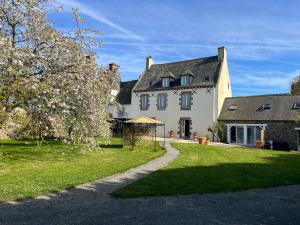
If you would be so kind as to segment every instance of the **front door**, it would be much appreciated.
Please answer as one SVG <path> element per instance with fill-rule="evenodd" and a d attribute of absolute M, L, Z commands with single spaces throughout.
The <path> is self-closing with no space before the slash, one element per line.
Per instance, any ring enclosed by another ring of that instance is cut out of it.
<path fill-rule="evenodd" d="M 189 139 L 190 137 L 190 120 L 185 120 L 185 136 L 184 137 Z"/>
<path fill-rule="evenodd" d="M 190 137 L 190 120 L 185 119 L 181 119 L 180 123 L 181 127 L 180 125 L 181 128 L 180 135 L 181 138 L 185 138 L 189 139 Z"/>

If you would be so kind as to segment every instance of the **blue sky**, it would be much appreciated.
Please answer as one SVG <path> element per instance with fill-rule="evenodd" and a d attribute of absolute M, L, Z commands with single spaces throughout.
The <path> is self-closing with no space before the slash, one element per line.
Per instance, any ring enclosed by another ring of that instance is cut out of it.
<path fill-rule="evenodd" d="M 145 58 L 150 54 L 154 59 L 155 63 L 162 63 L 216 55 L 218 47 L 225 46 L 228 51 L 228 60 L 234 96 L 251 95 L 274 93 L 285 93 L 289 91 L 290 82 L 292 78 L 300 73 L 300 1 L 254 0 L 250 1 L 230 0 L 209 1 L 177 0 L 102 0 L 58 0 L 59 4 L 64 4 L 65 10 L 63 14 L 50 16 L 51 21 L 57 29 L 68 30 L 72 28 L 70 9 L 74 7 L 80 9 L 82 15 L 87 21 L 85 26 L 99 30 L 103 33 L 103 46 L 95 50 L 97 54 L 99 63 L 105 65 L 113 61 L 120 65 L 122 80 L 136 79 L 142 73 L 145 66 Z"/>

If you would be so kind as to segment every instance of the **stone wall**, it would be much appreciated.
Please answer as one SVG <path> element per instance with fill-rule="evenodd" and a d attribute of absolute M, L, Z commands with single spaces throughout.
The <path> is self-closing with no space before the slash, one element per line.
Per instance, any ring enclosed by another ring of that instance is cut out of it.
<path fill-rule="evenodd" d="M 292 150 L 297 150 L 297 132 L 294 128 L 300 127 L 300 125 L 295 122 L 289 121 L 221 121 L 227 124 L 267 124 L 265 134 L 265 141 L 267 142 L 271 140 L 274 142 L 274 141 L 279 142 L 287 142 Z"/>

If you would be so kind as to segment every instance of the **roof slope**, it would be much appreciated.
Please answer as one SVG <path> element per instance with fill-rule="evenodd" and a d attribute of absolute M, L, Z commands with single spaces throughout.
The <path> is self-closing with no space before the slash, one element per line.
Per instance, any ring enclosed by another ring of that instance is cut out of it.
<path fill-rule="evenodd" d="M 138 80 L 130 80 L 132 81 L 121 82 L 120 85 L 120 90 L 117 95 L 116 97 L 116 101 L 121 104 L 131 104 L 132 89 L 133 89 Z"/>
<path fill-rule="evenodd" d="M 179 87 L 180 85 L 180 76 L 186 74 L 186 71 L 190 71 L 194 77 L 193 81 L 189 87 L 200 86 L 211 86 L 217 83 L 221 61 L 218 60 L 218 56 L 213 56 L 211 57 L 201 58 L 189 60 L 170 63 L 160 64 L 154 64 L 147 70 L 145 72 L 138 82 L 133 91 L 152 90 L 158 89 L 162 89 L 161 84 L 161 78 L 169 75 L 170 73 L 174 75 L 175 80 L 171 83 L 170 88 Z M 203 78 L 207 76 L 209 77 L 209 81 L 203 81 Z"/>
<path fill-rule="evenodd" d="M 293 109 L 293 105 L 296 103 L 300 103 L 300 95 L 278 94 L 280 95 L 266 95 L 256 96 L 238 97 L 234 97 L 226 98 L 223 105 L 219 118 L 219 120 L 230 120 L 255 121 L 294 121 L 300 113 L 300 110 Z M 267 103 L 271 103 L 271 109 L 267 109 L 263 110 L 262 105 Z M 236 106 L 236 110 L 230 110 L 229 107 L 232 106 Z"/>

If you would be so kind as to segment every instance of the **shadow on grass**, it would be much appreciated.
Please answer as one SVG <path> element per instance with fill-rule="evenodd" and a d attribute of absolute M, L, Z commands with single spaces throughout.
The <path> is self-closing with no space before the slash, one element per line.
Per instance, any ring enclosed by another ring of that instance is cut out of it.
<path fill-rule="evenodd" d="M 266 163 L 221 163 L 211 166 L 187 166 L 182 165 L 178 168 L 167 168 L 159 170 L 151 174 L 151 175 L 113 193 L 112 197 L 127 198 L 145 197 L 156 196 L 163 196 L 210 193 L 223 192 L 230 192 L 256 188 L 261 188 L 286 185 L 300 184 L 300 155 L 296 154 L 280 154 L 280 155 L 269 157 L 265 157 Z"/>
<path fill-rule="evenodd" d="M 114 192 L 113 196 L 122 197 L 129 197 L 152 196 L 206 193 L 214 192 L 235 191 L 252 188 L 265 187 L 300 183 L 300 155 L 292 154 L 283 154 L 273 157 L 268 157 L 265 163 L 224 163 L 211 166 L 189 166 L 173 169 L 168 169 L 160 170 L 143 179 L 145 174 L 139 173 L 130 178 L 123 179 L 118 182 L 101 181 L 78 187 L 28 201 L 24 201 L 15 203 L 4 203 L 0 204 L 0 209 L 1 213 L 0 223 L 7 224 L 14 224 L 15 220 L 19 223 L 38 224 L 38 222 L 46 220 L 54 224 L 74 224 L 79 221 L 82 221 L 82 215 L 97 215 L 101 212 L 105 212 L 107 220 L 105 224 L 118 220 L 118 224 L 121 224 L 123 219 L 130 214 L 131 218 L 136 217 L 137 210 L 133 210 L 131 207 L 137 208 L 139 213 L 144 212 L 140 208 L 146 209 L 146 201 L 132 200 L 128 202 L 120 200 L 113 200 L 113 207 L 109 210 L 109 200 L 105 195 L 113 191 L 123 187 L 139 179 L 141 179 L 124 189 Z M 224 203 L 223 212 L 228 211 L 228 213 L 237 208 L 224 207 L 230 203 L 221 197 L 217 199 L 213 198 L 213 202 L 218 205 Z M 170 207 L 165 200 L 158 200 L 156 207 L 162 207 L 162 210 Z M 260 191 L 251 194 L 252 197 L 261 198 L 264 202 L 265 191 Z M 205 202 L 195 196 L 195 203 L 202 211 Z M 243 198 L 244 193 L 240 193 L 233 199 Z M 251 201 L 249 195 L 243 201 Z M 149 202 L 151 211 L 151 205 L 154 201 L 152 198 Z M 273 196 L 278 196 L 276 192 L 273 192 Z M 181 207 L 180 210 L 185 210 L 185 207 Z M 169 214 L 173 217 L 177 215 Z M 189 199 L 189 204 L 192 200 L 193 199 Z M 128 210 L 124 210 L 127 206 Z M 280 205 L 277 207 L 284 207 Z"/>

